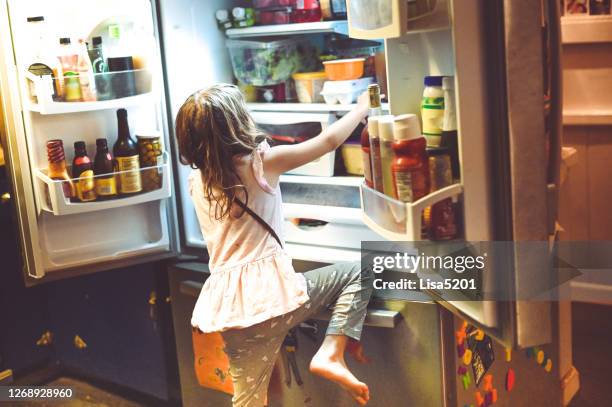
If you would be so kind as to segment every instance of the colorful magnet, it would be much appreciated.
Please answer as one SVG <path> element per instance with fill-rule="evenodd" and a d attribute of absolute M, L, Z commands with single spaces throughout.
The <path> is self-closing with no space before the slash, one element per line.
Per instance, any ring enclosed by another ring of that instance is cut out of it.
<path fill-rule="evenodd" d="M 497 389 L 493 388 L 491 392 L 492 396 L 492 403 L 496 403 L 498 399 L 498 394 Z"/>
<path fill-rule="evenodd" d="M 485 392 L 488 392 L 492 390 L 493 386 L 493 376 L 490 374 L 488 374 L 484 376 L 483 381 L 483 387 L 482 387 Z"/>
<path fill-rule="evenodd" d="M 455 332 L 455 336 L 457 345 L 463 345 L 465 341 L 466 335 L 465 330 L 460 330 Z"/>
<path fill-rule="evenodd" d="M 464 343 L 457 345 L 457 353 L 459 358 L 463 357 L 465 353 L 466 348 L 465 343 Z"/>
<path fill-rule="evenodd" d="M 493 393 L 489 392 L 485 394 L 485 406 L 491 406 L 489 405 L 493 404 L 492 394 Z"/>
<path fill-rule="evenodd" d="M 463 363 L 468 366 L 471 364 L 472 358 L 472 352 L 470 349 L 466 349 L 464 354 L 463 357 Z"/>
<path fill-rule="evenodd" d="M 467 368 L 463 366 L 459 366 L 457 370 L 457 374 L 461 376 L 466 374 L 467 372 Z"/>
<path fill-rule="evenodd" d="M 527 358 L 531 358 L 534 354 L 534 348 L 527 348 L 526 351 L 526 356 Z"/>
<path fill-rule="evenodd" d="M 513 390 L 515 383 L 515 373 L 513 369 L 509 368 L 506 374 L 505 387 L 508 392 L 510 392 Z"/>
<path fill-rule="evenodd" d="M 505 356 L 506 362 L 511 362 L 512 358 L 512 348 L 506 348 L 505 351 Z"/>
<path fill-rule="evenodd" d="M 467 375 L 463 375 L 461 381 L 462 379 L 462 383 L 464 390 L 468 390 L 470 383 L 470 379 L 469 375 L 465 374 Z"/>
<path fill-rule="evenodd" d="M 472 334 L 475 336 L 475 340 L 478 341 L 483 341 L 485 337 L 485 332 L 479 329 Z"/>
<path fill-rule="evenodd" d="M 480 406 L 484 404 L 485 400 L 480 392 L 481 391 L 476 391 L 474 395 L 475 397 L 477 407 L 478 406 Z"/>
<path fill-rule="evenodd" d="M 551 359 L 549 357 L 546 361 L 545 366 L 545 371 L 549 373 L 552 371 L 553 364 Z"/>
<path fill-rule="evenodd" d="M 544 351 L 540 350 L 539 350 L 536 355 L 536 360 L 538 364 L 543 365 L 545 362 L 545 355 Z"/>
<path fill-rule="evenodd" d="M 464 320 L 463 322 L 462 320 L 462 324 L 461 329 L 463 331 L 467 330 L 468 326 L 468 322 Z"/>

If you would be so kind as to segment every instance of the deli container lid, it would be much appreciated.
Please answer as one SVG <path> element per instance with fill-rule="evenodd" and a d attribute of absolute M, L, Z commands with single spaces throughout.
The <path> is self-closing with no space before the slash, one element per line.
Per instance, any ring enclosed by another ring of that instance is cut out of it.
<path fill-rule="evenodd" d="M 373 82 L 373 78 L 367 77 L 353 80 L 337 81 L 326 81 L 323 86 L 322 94 L 338 94 L 349 93 L 357 91 L 366 91 L 369 85 Z"/>
<path fill-rule="evenodd" d="M 326 79 L 327 77 L 326 73 L 323 71 L 321 72 L 310 72 L 296 73 L 292 75 L 293 79 L 296 80 L 305 80 L 322 79 Z"/>
<path fill-rule="evenodd" d="M 395 140 L 409 140 L 416 139 L 422 137 L 419 121 L 415 114 L 405 114 L 396 117 L 394 123 L 394 136 Z"/>
<path fill-rule="evenodd" d="M 443 83 L 443 80 L 444 76 L 426 76 L 424 79 L 424 85 L 427 86 L 441 87 Z"/>

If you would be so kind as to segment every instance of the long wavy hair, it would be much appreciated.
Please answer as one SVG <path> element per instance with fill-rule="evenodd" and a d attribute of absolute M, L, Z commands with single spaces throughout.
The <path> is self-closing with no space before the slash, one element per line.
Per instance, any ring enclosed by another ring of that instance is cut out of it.
<path fill-rule="evenodd" d="M 235 167 L 233 157 L 251 154 L 266 137 L 256 126 L 248 110 L 242 93 L 236 86 L 229 84 L 220 84 L 196 92 L 187 98 L 177 114 L 175 132 L 178 143 L 180 159 L 182 163 L 200 171 L 204 187 L 204 195 L 214 209 L 215 220 L 223 220 L 231 214 L 231 209 L 236 199 L 242 198 L 248 205 L 248 193 Z"/>

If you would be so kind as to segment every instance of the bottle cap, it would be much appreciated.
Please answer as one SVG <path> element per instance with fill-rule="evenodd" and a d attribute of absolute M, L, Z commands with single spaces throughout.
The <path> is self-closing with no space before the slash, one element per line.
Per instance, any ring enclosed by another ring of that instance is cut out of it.
<path fill-rule="evenodd" d="M 116 114 L 118 119 L 123 119 L 127 118 L 127 110 L 123 108 L 121 108 L 117 110 Z"/>
<path fill-rule="evenodd" d="M 42 16 L 35 16 L 33 17 L 27 17 L 27 22 L 41 22 L 45 20 L 46 19 Z"/>
<path fill-rule="evenodd" d="M 454 90 L 454 77 L 452 76 L 444 76 L 442 82 L 442 86 L 444 90 Z"/>
<path fill-rule="evenodd" d="M 108 26 L 108 34 L 110 38 L 115 39 L 120 39 L 121 35 L 121 26 L 117 24 L 112 24 Z"/>
<path fill-rule="evenodd" d="M 109 71 L 114 72 L 129 71 L 134 69 L 133 60 L 133 56 L 127 56 L 123 57 L 111 57 L 107 58 L 107 64 Z"/>
<path fill-rule="evenodd" d="M 216 11 L 215 16 L 218 21 L 223 22 L 227 21 L 229 19 L 229 15 L 228 10 L 224 9 L 220 9 Z"/>
<path fill-rule="evenodd" d="M 75 151 L 84 150 L 86 149 L 86 145 L 84 141 L 78 141 L 74 142 L 74 147 Z"/>
<path fill-rule="evenodd" d="M 379 138 L 378 122 L 381 116 L 373 116 L 368 118 L 368 132 L 371 138 Z"/>
<path fill-rule="evenodd" d="M 426 76 L 424 79 L 424 85 L 426 86 L 441 87 L 442 85 L 444 76 Z"/>
<path fill-rule="evenodd" d="M 104 138 L 100 138 L 96 139 L 96 146 L 99 148 L 103 148 L 107 147 L 107 140 Z"/>
<path fill-rule="evenodd" d="M 393 141 L 394 119 L 394 115 L 386 115 L 384 116 L 380 116 L 378 120 L 378 133 L 381 140 L 391 142 Z"/>
<path fill-rule="evenodd" d="M 420 126 L 417 116 L 414 114 L 405 114 L 395 118 L 394 125 L 394 140 L 409 140 L 416 139 L 422 137 Z"/>
<path fill-rule="evenodd" d="M 92 44 L 94 47 L 99 46 L 102 44 L 102 37 L 98 36 L 92 38 Z"/>
<path fill-rule="evenodd" d="M 63 37 L 59 39 L 59 43 L 63 45 L 67 45 L 71 44 L 71 42 L 70 38 L 66 37 Z"/>
<path fill-rule="evenodd" d="M 238 20 L 241 20 L 245 18 L 246 12 L 244 8 L 240 7 L 235 7 L 234 9 L 233 7 L 232 13 L 233 17 Z"/>

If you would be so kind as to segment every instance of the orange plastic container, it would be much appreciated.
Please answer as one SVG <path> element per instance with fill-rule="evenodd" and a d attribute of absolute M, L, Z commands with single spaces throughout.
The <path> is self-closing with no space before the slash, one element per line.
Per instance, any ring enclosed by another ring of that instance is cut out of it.
<path fill-rule="evenodd" d="M 327 78 L 332 81 L 356 80 L 362 77 L 364 73 L 365 58 L 355 58 L 353 59 L 342 59 L 323 62 Z"/>

